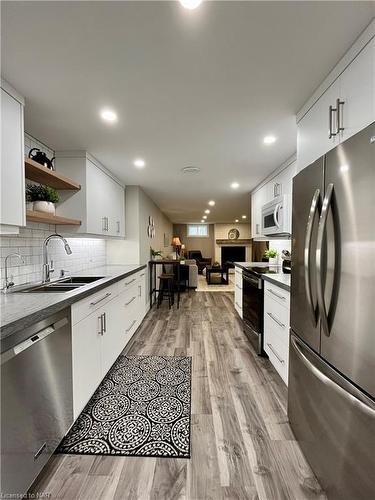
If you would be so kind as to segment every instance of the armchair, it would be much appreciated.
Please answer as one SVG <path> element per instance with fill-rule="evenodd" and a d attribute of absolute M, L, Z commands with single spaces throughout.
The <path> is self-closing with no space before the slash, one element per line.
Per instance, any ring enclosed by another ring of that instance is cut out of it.
<path fill-rule="evenodd" d="M 210 266 L 212 262 L 212 258 L 203 258 L 202 255 L 201 251 L 189 251 L 188 253 L 189 259 L 193 259 L 196 261 L 198 268 L 198 273 L 202 275 L 203 270 L 206 266 Z"/>

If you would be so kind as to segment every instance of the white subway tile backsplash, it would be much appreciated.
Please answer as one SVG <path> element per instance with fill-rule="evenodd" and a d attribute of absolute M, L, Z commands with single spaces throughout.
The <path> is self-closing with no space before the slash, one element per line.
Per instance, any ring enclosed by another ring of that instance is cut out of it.
<path fill-rule="evenodd" d="M 1 280 L 4 281 L 4 275 L 5 257 L 11 253 L 19 253 L 23 258 L 25 263 L 21 263 L 18 258 L 12 258 L 9 263 L 10 273 L 15 284 L 38 281 L 41 279 L 42 254 L 42 245 L 45 238 L 55 231 L 55 227 L 41 224 L 31 224 L 26 228 L 20 228 L 20 232 L 18 236 L 1 236 L 0 244 L 1 266 Z M 101 239 L 77 238 L 63 232 L 63 236 L 67 239 L 72 250 L 72 255 L 66 255 L 64 248 L 59 240 L 49 242 L 49 257 L 54 261 L 55 277 L 58 277 L 60 269 L 64 269 L 72 273 L 77 273 L 77 272 L 106 264 L 106 244 L 105 240 Z"/>

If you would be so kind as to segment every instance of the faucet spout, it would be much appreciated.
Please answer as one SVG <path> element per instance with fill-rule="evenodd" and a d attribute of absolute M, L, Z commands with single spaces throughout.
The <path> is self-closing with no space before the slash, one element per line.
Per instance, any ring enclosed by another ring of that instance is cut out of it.
<path fill-rule="evenodd" d="M 8 262 L 12 257 L 16 257 L 23 263 L 24 263 L 24 259 L 23 258 L 20 254 L 16 253 L 11 253 L 6 256 L 5 261 L 5 277 L 3 291 L 5 294 L 8 290 L 8 289 L 15 285 L 14 284 L 13 280 L 12 282 L 12 276 L 10 280 L 8 277 Z"/>
<path fill-rule="evenodd" d="M 42 274 L 42 278 L 43 282 L 50 282 L 50 275 L 53 270 L 50 265 L 48 257 L 48 246 L 49 242 L 53 239 L 57 239 L 61 240 L 64 245 L 64 248 L 67 255 L 71 255 L 72 251 L 66 239 L 59 234 L 55 233 L 46 238 L 43 243 L 43 257 Z"/>

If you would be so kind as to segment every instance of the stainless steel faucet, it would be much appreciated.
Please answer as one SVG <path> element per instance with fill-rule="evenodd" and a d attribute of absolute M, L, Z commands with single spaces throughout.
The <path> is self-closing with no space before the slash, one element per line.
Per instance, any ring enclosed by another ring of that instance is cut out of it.
<path fill-rule="evenodd" d="M 16 253 L 12 253 L 8 255 L 7 255 L 5 259 L 5 279 L 4 284 L 3 291 L 5 294 L 8 290 L 8 289 L 14 286 L 14 282 L 12 280 L 12 276 L 9 280 L 8 275 L 8 260 L 12 258 L 12 257 L 16 257 L 20 259 L 22 263 L 24 263 L 24 259 L 23 258 L 20 254 Z"/>
<path fill-rule="evenodd" d="M 66 239 L 58 234 L 56 233 L 49 236 L 44 240 L 43 245 L 43 259 L 42 274 L 42 278 L 43 282 L 50 282 L 50 275 L 53 270 L 53 261 L 49 262 L 48 255 L 48 243 L 53 239 L 59 239 L 63 242 L 66 254 L 69 255 L 73 253 Z"/>

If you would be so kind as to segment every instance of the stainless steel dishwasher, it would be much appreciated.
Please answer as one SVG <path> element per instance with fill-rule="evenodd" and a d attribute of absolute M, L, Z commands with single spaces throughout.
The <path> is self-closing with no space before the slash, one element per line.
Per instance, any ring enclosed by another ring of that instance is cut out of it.
<path fill-rule="evenodd" d="M 23 332 L 24 340 L 11 349 L 1 354 L 1 491 L 2 497 L 12 494 L 25 494 L 70 427 L 73 422 L 72 379 L 72 349 L 70 309 L 66 309 L 33 325 Z"/>

